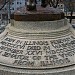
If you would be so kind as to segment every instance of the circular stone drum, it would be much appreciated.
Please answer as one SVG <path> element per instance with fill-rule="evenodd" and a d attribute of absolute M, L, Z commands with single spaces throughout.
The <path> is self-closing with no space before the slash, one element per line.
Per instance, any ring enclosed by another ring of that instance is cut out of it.
<path fill-rule="evenodd" d="M 67 21 L 62 15 L 63 13 L 61 11 L 57 11 L 56 13 L 56 10 L 50 7 L 47 13 L 43 7 L 43 10 L 32 11 L 32 12 L 27 11 L 24 13 L 21 11 L 17 11 L 14 16 L 14 26 L 12 23 L 7 26 L 5 30 L 0 36 L 0 75 L 74 75 L 75 71 L 75 35 L 74 35 L 75 33 L 73 29 L 72 29 L 70 25 Z M 58 15 L 58 17 L 54 17 L 55 14 L 56 15 Z M 41 13 L 38 11 L 44 11 Z M 41 14 L 42 14 L 42 19 L 41 17 L 40 13 Z M 25 8 L 22 8 L 23 11 Z M 51 14 L 53 15 L 53 16 L 52 18 Z M 49 11 L 50 9 L 51 11 Z M 54 12 L 52 13 L 50 12 Z M 32 17 L 33 15 L 33 19 Z M 25 20 L 24 18 L 25 16 Z M 37 18 L 35 18 L 36 16 Z M 37 16 L 38 14 L 38 17 Z M 47 15 L 49 16 L 46 16 Z"/>

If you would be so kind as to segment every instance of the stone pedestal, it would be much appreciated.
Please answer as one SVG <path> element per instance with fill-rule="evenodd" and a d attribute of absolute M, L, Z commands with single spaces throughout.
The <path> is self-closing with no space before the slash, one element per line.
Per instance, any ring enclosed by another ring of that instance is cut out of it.
<path fill-rule="evenodd" d="M 0 35 L 0 74 L 3 75 L 74 75 L 75 69 L 75 33 L 71 26 L 67 21 L 67 19 L 63 18 L 60 19 L 51 21 L 32 21 L 22 21 L 14 19 L 14 25 L 9 24 L 6 28 L 4 32 Z"/>

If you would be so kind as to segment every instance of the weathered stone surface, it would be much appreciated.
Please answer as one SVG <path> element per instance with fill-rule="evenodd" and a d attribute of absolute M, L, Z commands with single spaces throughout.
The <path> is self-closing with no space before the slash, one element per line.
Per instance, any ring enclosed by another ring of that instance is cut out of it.
<path fill-rule="evenodd" d="M 52 68 L 61 67 L 65 66 L 72 65 L 75 63 L 74 56 L 75 58 L 75 37 L 74 39 L 73 35 L 68 35 L 70 36 L 66 36 L 61 38 L 56 39 L 52 39 L 36 40 L 29 40 L 25 39 L 13 38 L 9 36 L 5 37 L 0 43 L 0 62 L 5 65 L 5 64 L 9 66 L 21 68 L 26 68 L 37 69 L 41 68 L 39 69 Z"/>
<path fill-rule="evenodd" d="M 0 74 L 3 75 L 74 75 L 75 71 L 75 33 L 71 26 L 67 21 L 66 19 L 59 19 L 61 20 L 51 21 L 33 21 L 12 21 L 13 25 L 7 26 L 5 30 L 0 36 Z"/>

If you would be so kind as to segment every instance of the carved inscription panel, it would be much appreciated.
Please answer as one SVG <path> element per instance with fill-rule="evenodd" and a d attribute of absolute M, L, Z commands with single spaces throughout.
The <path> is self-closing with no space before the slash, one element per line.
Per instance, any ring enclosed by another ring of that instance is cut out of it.
<path fill-rule="evenodd" d="M 20 39 L 10 37 L 10 36 L 5 37 L 0 43 L 0 64 L 9 66 L 13 67 L 24 68 L 32 68 L 34 69 L 43 68 L 41 69 L 46 68 L 50 68 L 61 67 L 75 64 L 75 39 L 74 37 L 70 35 L 71 36 L 66 36 L 61 38 L 55 39 L 50 39 L 36 40 Z"/>

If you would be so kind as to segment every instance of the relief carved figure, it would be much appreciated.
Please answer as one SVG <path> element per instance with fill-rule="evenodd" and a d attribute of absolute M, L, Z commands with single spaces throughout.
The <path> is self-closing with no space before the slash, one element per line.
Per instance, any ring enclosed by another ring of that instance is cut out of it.
<path fill-rule="evenodd" d="M 52 5 L 55 9 L 57 7 L 59 0 L 41 0 L 41 6 L 43 7 L 47 7 L 45 6 L 50 5 L 50 8 Z M 36 5 L 37 1 L 35 0 L 28 0 L 27 3 L 27 10 L 36 10 Z"/>

